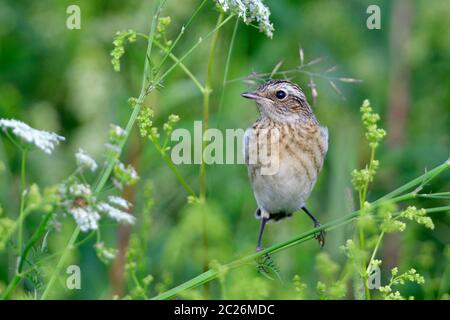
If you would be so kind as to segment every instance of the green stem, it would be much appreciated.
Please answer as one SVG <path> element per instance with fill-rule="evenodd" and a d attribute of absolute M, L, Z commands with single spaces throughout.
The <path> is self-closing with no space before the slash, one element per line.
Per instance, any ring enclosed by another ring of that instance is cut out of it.
<path fill-rule="evenodd" d="M 31 249 L 42 236 L 45 233 L 47 225 L 50 219 L 53 214 L 53 210 L 45 215 L 42 221 L 33 235 L 26 245 L 22 255 L 21 255 L 17 270 L 15 275 L 12 281 L 8 285 L 4 292 L 1 295 L 0 299 L 4 300 L 8 299 L 10 295 L 14 290 L 20 281 L 23 277 L 23 270 L 25 261 L 27 261 L 27 257 Z"/>
<path fill-rule="evenodd" d="M 198 38 L 200 39 L 179 59 L 180 62 L 184 61 L 203 41 L 204 39 L 208 38 L 216 33 L 217 29 L 218 30 L 226 24 L 229 20 L 233 18 L 233 15 L 230 15 L 218 25 L 211 31 L 202 38 Z M 176 63 L 169 67 L 163 75 L 159 77 L 159 79 L 163 79 L 174 69 L 178 66 L 178 63 Z"/>
<path fill-rule="evenodd" d="M 367 268 L 367 264 L 365 254 L 365 242 L 364 229 L 361 225 L 359 228 L 359 240 L 361 256 L 362 270 L 363 282 L 365 294 L 365 298 L 366 300 L 370 300 L 371 299 L 370 292 L 368 285 L 368 275 L 366 270 Z"/>
<path fill-rule="evenodd" d="M 239 19 L 237 17 L 235 24 L 232 35 L 227 55 L 225 67 L 224 72 L 224 78 L 223 76 L 221 95 L 219 105 L 218 113 L 217 118 L 217 122 L 216 127 L 219 127 L 219 122 L 221 118 L 222 111 L 224 100 L 225 92 L 229 70 L 230 63 L 236 35 L 239 23 Z"/>
<path fill-rule="evenodd" d="M 65 249 L 64 250 L 62 255 L 59 260 L 45 289 L 40 298 L 40 300 L 44 300 L 47 299 L 49 294 L 55 283 L 60 272 L 60 271 L 66 262 L 67 259 L 80 232 L 80 228 L 81 227 L 77 226 L 70 238 L 68 243 Z"/>
<path fill-rule="evenodd" d="M 211 86 L 212 80 L 212 72 L 214 64 L 215 52 L 216 47 L 219 33 L 219 28 L 217 27 L 221 25 L 223 18 L 223 14 L 221 13 L 218 18 L 216 26 L 209 53 L 207 68 L 207 74 L 203 92 L 203 122 L 202 126 L 203 130 L 203 135 L 207 131 L 209 124 L 209 113 L 210 95 L 212 90 Z M 206 141 L 202 140 L 202 152 L 200 170 L 200 198 L 204 200 L 206 196 L 206 165 L 203 156 L 203 151 L 206 145 Z"/>
<path fill-rule="evenodd" d="M 169 49 L 170 50 L 167 50 L 165 55 L 161 61 L 156 69 L 155 75 L 158 75 L 162 67 L 166 61 L 170 54 L 178 43 L 184 34 L 186 29 L 197 15 L 201 9 L 208 0 L 203 0 L 202 2 L 197 8 L 191 16 L 187 22 L 182 28 L 177 37 Z"/>
<path fill-rule="evenodd" d="M 177 179 L 183 187 L 191 196 L 196 197 L 198 196 L 196 194 L 179 172 L 177 168 L 173 163 L 172 161 L 167 155 L 163 147 L 161 147 L 161 146 L 156 139 L 151 139 L 155 147 L 160 154 L 163 159 L 166 163 L 171 171 L 173 172 Z"/>
<path fill-rule="evenodd" d="M 221 12 L 218 17 L 214 34 L 211 43 L 207 65 L 207 73 L 203 91 L 202 90 L 203 98 L 203 113 L 202 136 L 203 137 L 209 125 L 209 112 L 210 96 L 212 89 L 212 73 L 215 59 L 215 53 L 219 34 L 220 26 L 223 20 L 223 15 Z M 206 194 L 206 164 L 204 160 L 203 152 L 206 146 L 206 142 L 202 137 L 201 161 L 199 176 L 199 194 L 201 203 L 202 217 L 203 249 L 204 247 L 204 264 L 203 269 L 207 271 L 209 258 L 208 257 L 208 239 L 207 216 L 205 208 Z"/>
<path fill-rule="evenodd" d="M 25 217 L 24 215 L 25 203 L 26 194 L 25 196 L 26 173 L 26 165 L 27 149 L 22 149 L 21 170 L 21 185 L 20 208 L 19 217 L 18 236 L 17 251 L 17 255 L 20 256 L 22 252 L 23 234 L 23 228 Z"/>
<path fill-rule="evenodd" d="M 375 258 L 385 233 L 386 232 L 382 231 L 379 236 L 377 240 L 377 242 L 374 249 L 368 264 L 367 266 L 366 273 L 369 273 L 369 270 L 371 266 L 373 261 Z"/>
<path fill-rule="evenodd" d="M 170 53 L 168 49 L 155 40 L 153 40 L 153 43 L 162 50 L 166 52 L 171 59 L 178 64 L 183 71 L 187 74 L 202 93 L 205 89 L 199 81 L 193 74 L 174 54 Z"/>
<path fill-rule="evenodd" d="M 367 262 L 365 248 L 365 237 L 364 226 L 362 223 L 359 227 L 359 247 L 361 254 L 361 262 L 362 266 L 361 270 L 363 278 L 363 283 L 365 294 L 365 299 L 370 301 L 371 296 L 368 284 Z M 360 203 L 360 208 L 365 215 L 364 208 L 363 210 L 366 200 L 369 181 L 367 181 L 359 193 Z M 369 172 L 373 169 L 373 162 L 375 158 L 375 147 L 372 147 L 370 157 L 369 164 L 368 168 Z"/>
<path fill-rule="evenodd" d="M 383 201 L 387 199 L 392 198 L 413 188 L 419 186 L 417 189 L 421 189 L 421 187 L 442 173 L 450 168 L 450 159 L 445 162 L 429 171 L 426 172 L 422 175 L 414 179 L 398 188 L 379 199 L 376 201 Z"/>

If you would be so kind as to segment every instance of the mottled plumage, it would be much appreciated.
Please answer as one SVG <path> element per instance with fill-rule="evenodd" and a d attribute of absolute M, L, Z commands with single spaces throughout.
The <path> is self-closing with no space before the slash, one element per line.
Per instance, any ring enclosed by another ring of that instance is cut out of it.
<path fill-rule="evenodd" d="M 306 210 L 305 203 L 311 193 L 323 164 L 328 147 L 328 130 L 319 125 L 301 89 L 295 84 L 289 81 L 281 80 L 271 80 L 260 86 L 255 92 L 242 93 L 243 97 L 255 100 L 261 116 L 246 132 L 244 140 L 244 151 L 247 162 L 250 180 L 257 204 L 258 204 L 257 215 L 262 221 L 258 246 L 260 248 L 261 235 L 266 222 L 270 220 L 278 220 L 291 215 L 302 208 L 314 221 L 315 225 L 319 225 L 318 221 Z M 279 163 L 272 166 L 278 168 L 265 175 L 262 168 L 267 167 L 267 162 L 260 161 L 261 155 L 265 153 L 274 161 Z M 317 236 L 323 246 L 323 234 Z M 276 139 L 271 140 L 272 134 Z M 256 159 L 253 163 L 250 159 Z"/>

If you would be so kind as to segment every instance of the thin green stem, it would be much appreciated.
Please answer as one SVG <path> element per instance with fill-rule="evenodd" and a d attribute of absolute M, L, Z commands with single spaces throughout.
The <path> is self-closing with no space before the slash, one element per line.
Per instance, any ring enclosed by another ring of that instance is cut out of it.
<path fill-rule="evenodd" d="M 23 277 L 27 274 L 37 269 L 42 264 L 53 259 L 54 258 L 60 256 L 64 253 L 64 250 L 59 251 L 61 252 L 56 252 L 45 257 L 44 257 L 38 261 L 37 261 L 25 271 L 23 271 L 19 274 L 21 278 L 22 277 Z M 75 243 L 72 247 L 72 248 L 76 248 L 80 246 L 85 243 L 93 237 L 96 233 L 95 231 L 92 231 L 89 235 Z"/>
<path fill-rule="evenodd" d="M 203 86 L 200 82 L 186 66 L 173 54 L 169 52 L 169 50 L 157 41 L 153 39 L 153 43 L 162 50 L 168 53 L 168 55 L 173 61 L 177 63 L 180 67 L 186 74 L 191 79 L 201 92 L 205 90 Z"/>
<path fill-rule="evenodd" d="M 361 265 L 362 263 L 361 271 L 363 279 L 363 283 L 365 294 L 365 299 L 370 301 L 371 296 L 368 284 L 367 262 L 365 248 L 365 239 L 364 224 L 359 224 L 359 247 L 361 254 Z M 369 181 L 367 181 L 359 191 L 360 208 L 362 213 L 366 214 L 364 210 L 366 200 Z M 375 157 L 375 147 L 371 147 L 371 151 L 368 169 L 370 173 L 373 169 L 373 164 Z"/>
<path fill-rule="evenodd" d="M 223 15 L 221 12 L 217 20 L 215 31 L 211 44 L 210 48 L 208 61 L 207 66 L 207 73 L 203 93 L 203 125 L 202 123 L 203 135 L 208 130 L 209 122 L 209 113 L 210 97 L 212 90 L 212 74 L 215 58 L 215 53 L 219 34 L 219 30 L 218 26 L 222 24 L 223 19 Z M 199 178 L 200 182 L 200 198 L 204 200 L 206 196 L 206 165 L 203 156 L 203 151 L 206 145 L 206 141 L 202 139 L 202 153 Z"/>
<path fill-rule="evenodd" d="M 55 268 L 45 289 L 40 298 L 40 300 L 44 300 L 47 299 L 49 294 L 59 275 L 60 271 L 65 264 L 67 259 L 80 232 L 80 228 L 77 224 L 77 226 L 70 238 L 68 243 L 61 256 Z"/>
<path fill-rule="evenodd" d="M 177 168 L 173 163 L 171 159 L 169 158 L 164 150 L 164 148 L 154 139 L 151 140 L 157 150 L 160 154 L 163 159 L 166 163 L 171 171 L 173 172 L 177 179 L 183 187 L 191 196 L 196 197 L 197 197 L 196 193 L 194 191 L 189 185 L 180 173 Z"/>
<path fill-rule="evenodd" d="M 377 242 L 373 251 L 370 259 L 367 266 L 366 273 L 369 273 L 372 263 L 375 258 L 379 248 L 381 244 L 381 242 L 384 236 L 385 233 L 386 232 L 382 231 L 379 236 L 377 240 Z"/>
<path fill-rule="evenodd" d="M 222 23 L 223 19 L 223 15 L 221 12 L 218 17 L 214 34 L 211 43 L 207 65 L 207 71 L 205 83 L 203 87 L 203 110 L 202 137 L 203 137 L 209 125 L 209 113 L 210 97 L 212 89 L 212 74 L 215 58 L 215 53 L 220 29 L 219 27 Z M 203 152 L 206 146 L 206 141 L 202 139 L 201 160 L 199 176 L 199 194 L 201 203 L 202 217 L 203 249 L 204 247 L 204 262 L 203 269 L 207 270 L 209 261 L 208 252 L 208 239 L 207 216 L 205 205 L 206 205 L 206 164 L 204 160 Z"/>
<path fill-rule="evenodd" d="M 35 232 L 26 245 L 20 259 L 16 273 L 12 281 L 8 285 L 4 292 L 1 295 L 0 299 L 4 300 L 8 299 L 10 295 L 14 290 L 22 278 L 23 276 L 23 270 L 25 262 L 29 253 L 32 248 L 45 232 L 47 226 L 50 219 L 53 214 L 53 210 L 45 215 L 42 221 Z"/>
<path fill-rule="evenodd" d="M 361 225 L 359 228 L 359 240 L 361 256 L 362 270 L 363 282 L 365 294 L 365 298 L 366 300 L 370 300 L 371 299 L 370 295 L 370 291 L 368 285 L 368 275 L 366 269 L 367 263 L 366 265 L 365 248 L 365 240 L 364 229 Z"/>
<path fill-rule="evenodd" d="M 211 31 L 203 37 L 199 38 L 199 40 L 188 50 L 186 52 L 179 60 L 181 62 L 185 60 L 203 41 L 205 39 L 215 34 L 215 32 L 226 24 L 233 16 L 232 14 L 225 19 L 223 20 L 221 24 L 217 26 Z M 161 76 L 158 78 L 161 80 L 167 77 L 167 75 L 171 72 L 177 67 L 179 63 L 175 63 L 165 71 L 165 73 Z"/>
<path fill-rule="evenodd" d="M 182 28 L 177 37 L 174 41 L 173 43 L 161 61 L 156 69 L 155 76 L 158 75 L 162 67 L 166 61 L 170 54 L 178 43 L 184 34 L 186 29 L 192 22 L 204 5 L 208 0 L 203 0 L 191 16 L 187 22 Z"/>
<path fill-rule="evenodd" d="M 379 199 L 376 201 L 383 201 L 387 199 L 392 198 L 413 188 L 417 187 L 415 192 L 419 191 L 423 186 L 442 173 L 450 168 L 450 159 L 445 162 L 429 171 L 426 172 L 422 175 L 414 179 L 398 188 Z"/>
<path fill-rule="evenodd" d="M 224 100 L 225 92 L 229 70 L 230 62 L 236 36 L 238 28 L 239 23 L 239 19 L 236 19 L 228 51 L 226 61 L 224 72 L 224 76 L 223 77 L 221 94 L 218 111 L 216 128 L 217 127 L 219 127 L 219 123 L 221 118 L 222 111 Z"/>
<path fill-rule="evenodd" d="M 23 149 L 22 148 L 21 170 L 21 189 L 20 204 L 19 219 L 18 234 L 17 251 L 17 255 L 20 256 L 22 252 L 23 234 L 23 228 L 25 217 L 24 213 L 25 205 L 26 193 L 25 195 L 26 173 L 26 168 L 27 148 Z"/>

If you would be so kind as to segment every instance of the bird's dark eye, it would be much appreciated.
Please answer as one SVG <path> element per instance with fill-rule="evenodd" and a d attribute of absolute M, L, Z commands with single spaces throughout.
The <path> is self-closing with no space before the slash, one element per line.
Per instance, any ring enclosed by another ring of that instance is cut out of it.
<path fill-rule="evenodd" d="M 286 92 L 282 90 L 280 90 L 276 92 L 276 97 L 281 100 L 282 98 L 283 100 L 286 96 Z"/>

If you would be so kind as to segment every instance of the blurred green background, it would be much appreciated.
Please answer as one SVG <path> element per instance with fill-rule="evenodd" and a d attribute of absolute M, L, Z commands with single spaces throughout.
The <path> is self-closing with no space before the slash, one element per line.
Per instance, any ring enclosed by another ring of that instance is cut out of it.
<path fill-rule="evenodd" d="M 448 1 L 366 1 L 266 0 L 275 29 L 273 40 L 240 22 L 230 65 L 229 79 L 241 78 L 252 72 L 270 72 L 280 60 L 284 60 L 282 69 L 292 69 L 299 65 L 299 47 L 304 49 L 306 62 L 322 56 L 323 61 L 312 68 L 319 73 L 337 64 L 336 75 L 362 79 L 362 83 L 337 83 L 345 99 L 338 95 L 326 80 L 316 79 L 318 95 L 314 110 L 320 123 L 328 127 L 330 134 L 329 150 L 322 173 L 308 204 L 311 211 L 324 223 L 355 209 L 350 172 L 367 162 L 368 152 L 360 120 L 359 108 L 364 98 L 368 98 L 382 119 L 381 126 L 387 130 L 387 136 L 379 150 L 380 169 L 368 198 L 373 200 L 448 159 L 450 140 L 450 38 L 450 5 Z M 56 184 L 72 173 L 75 167 L 74 152 L 81 146 L 97 159 L 101 159 L 110 123 L 125 126 L 131 111 L 126 99 L 139 94 L 145 48 L 144 40 L 127 46 L 120 73 L 115 73 L 110 63 L 111 42 L 116 31 L 133 29 L 147 34 L 152 14 L 153 1 L 84 0 L 80 1 L 7 1 L 0 1 L 0 118 L 17 118 L 37 128 L 56 132 L 67 138 L 51 157 L 37 151 L 31 153 L 28 169 L 28 182 L 46 186 Z M 138 221 L 131 233 L 146 239 L 139 273 L 150 274 L 155 278 L 149 289 L 153 294 L 192 278 L 203 270 L 202 226 L 199 211 L 185 203 L 187 195 L 149 141 L 144 141 L 134 129 L 122 159 L 135 165 L 141 178 L 137 186 L 126 191 L 126 197 L 133 202 Z M 208 258 L 225 263 L 254 250 L 259 223 L 254 218 L 255 204 L 244 165 L 215 165 L 207 167 L 207 182 L 209 246 Z M 439 298 L 450 289 L 447 251 L 450 237 L 449 214 L 432 216 L 437 228 L 432 232 L 418 226 L 411 226 L 402 234 L 388 237 L 381 251 L 384 272 L 397 265 L 402 269 L 414 267 L 426 277 L 426 287 L 409 286 L 406 293 L 421 298 Z M 292 279 L 296 273 L 314 290 L 317 280 L 316 257 L 320 249 L 315 241 L 310 241 L 274 256 L 282 281 L 266 279 L 256 273 L 253 265 L 228 274 L 224 285 L 228 298 L 293 298 Z M 83 273 L 81 290 L 60 290 L 54 297 L 83 299 L 110 298 L 114 294 L 125 295 L 132 286 L 123 273 L 131 229 L 104 221 L 101 234 L 108 246 L 120 248 L 119 258 L 110 265 L 105 265 L 96 258 L 92 239 L 78 247 L 72 257 L 74 263 L 79 264 Z M 257 117 L 257 109 L 239 95 L 249 87 L 242 81 L 230 82 L 226 87 L 221 117 L 217 118 L 225 62 L 235 19 L 221 30 L 215 61 L 210 126 L 222 128 L 247 128 Z M 181 116 L 178 126 L 193 131 L 193 120 L 202 120 L 202 96 L 191 82 L 178 67 L 145 102 L 156 111 L 156 125 L 162 125 L 171 113 Z M 18 213 L 20 154 L 2 135 L 0 141 L 0 203 L 6 215 L 12 218 Z M 180 55 L 214 26 L 217 16 L 214 1 L 208 1 L 174 52 Z M 312 227 L 307 215 L 296 215 L 291 220 L 269 225 L 264 240 L 266 246 L 289 238 Z M 167 35 L 173 39 L 198 4 L 198 0 L 169 1 L 161 14 L 173 18 Z M 345 259 L 339 248 L 353 233 L 353 226 L 329 232 L 324 250 L 340 265 Z M 200 79 L 205 79 L 209 40 L 184 62 Z M 13 253 L 0 252 L 0 283 L 6 284 L 14 270 Z M 67 30 L 66 25 L 66 7 L 75 3 L 81 7 L 81 30 Z M 366 9 L 372 3 L 381 7 L 381 30 L 368 30 Z M 71 219 L 66 218 L 60 233 L 50 235 L 49 241 L 56 247 L 64 245 L 73 227 Z M 198 165 L 181 165 L 179 170 L 194 189 L 198 190 Z M 428 192 L 449 190 L 449 174 L 434 181 Z M 312 102 L 308 75 L 298 74 L 294 78 Z M 218 281 L 209 286 L 209 297 L 221 297 Z M 415 204 L 425 207 L 445 205 L 444 201 L 428 200 Z M 40 218 L 31 216 L 27 222 L 28 235 L 35 228 Z M 201 289 L 186 297 L 199 297 L 206 293 Z M 150 199 L 154 202 L 152 209 L 147 211 Z M 24 288 L 34 288 L 30 282 Z"/>

